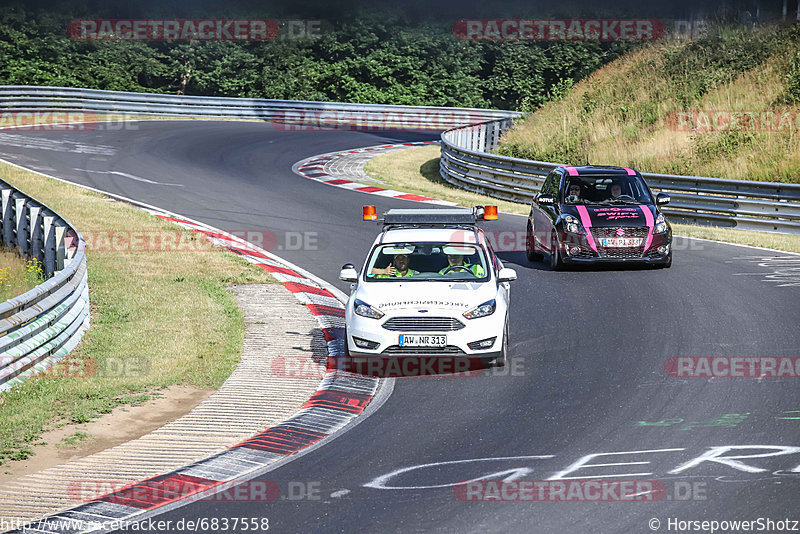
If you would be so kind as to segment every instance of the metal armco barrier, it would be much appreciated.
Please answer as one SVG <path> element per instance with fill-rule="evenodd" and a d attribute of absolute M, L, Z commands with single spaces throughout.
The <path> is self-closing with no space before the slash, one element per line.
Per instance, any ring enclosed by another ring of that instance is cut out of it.
<path fill-rule="evenodd" d="M 800 234 L 800 184 L 790 184 L 704 177 L 641 173 L 652 189 L 669 193 L 673 202 L 662 210 L 672 222 L 710 225 L 741 229 L 793 234 Z M 469 126 L 455 128 L 442 133 L 440 172 L 443 179 L 452 184 L 467 190 L 518 203 L 529 204 L 550 171 L 561 164 L 521 159 L 492 154 L 503 131 L 513 126 L 511 119 L 500 119 Z"/>
<path fill-rule="evenodd" d="M 277 100 L 222 97 L 207 97 L 121 92 L 72 88 L 29 86 L 0 86 L 0 108 L 1 112 L 76 111 L 106 113 L 260 119 L 279 125 L 294 126 L 299 129 L 305 126 L 326 126 L 331 128 L 350 126 L 356 129 L 404 128 L 408 129 L 441 130 L 488 120 L 518 115 L 511 112 L 468 108 L 411 106 Z"/>
<path fill-rule="evenodd" d="M 26 121 L 15 121 L 26 113 L 34 125 L 46 127 L 40 114 L 50 112 L 102 113 L 259 119 L 287 129 L 324 128 L 443 130 L 440 171 L 444 180 L 464 189 L 527 205 L 549 171 L 560 164 L 492 155 L 501 135 L 521 114 L 508 111 L 460 108 L 382 105 L 169 95 L 37 86 L 0 86 L 0 126 L 15 126 L 24 132 Z M 1 180 L 2 203 L 0 217 L 0 243 L 26 257 L 40 260 L 49 279 L 27 293 L 0 304 L 0 392 L 52 365 L 74 348 L 89 324 L 89 305 L 84 240 L 79 233 L 54 212 Z M 745 229 L 800 234 L 800 185 L 642 173 L 652 188 L 670 193 L 674 203 L 664 210 L 673 221 L 715 225 Z"/>
<path fill-rule="evenodd" d="M 0 215 L 0 241 L 5 248 L 18 252 L 22 257 L 38 260 L 42 264 L 47 280 L 33 289 L 0 305 L 0 391 L 7 390 L 31 375 L 45 370 L 68 354 L 76 345 L 89 325 L 89 301 L 84 240 L 80 233 L 51 209 L 0 179 L 1 210 Z"/>
<path fill-rule="evenodd" d="M 253 119 L 269 121 L 274 127 L 288 129 L 414 129 L 440 131 L 454 127 L 518 114 L 500 111 L 466 108 L 402 106 L 170 95 L 38 86 L 0 86 L 0 128 L 13 132 L 48 128 L 70 119 L 91 122 L 94 114 L 128 114 Z M 49 280 L 32 290 L 0 305 L 0 391 L 7 389 L 30 375 L 45 369 L 65 356 L 78 342 L 89 323 L 89 310 L 84 241 L 80 234 L 49 209 L 4 182 L 2 186 L 2 220 L 0 224 L 0 240 L 7 248 L 16 249 L 21 255 L 42 261 Z M 73 247 L 65 247 L 65 236 L 69 229 Z M 83 116 L 67 116 L 72 112 L 80 112 Z"/>

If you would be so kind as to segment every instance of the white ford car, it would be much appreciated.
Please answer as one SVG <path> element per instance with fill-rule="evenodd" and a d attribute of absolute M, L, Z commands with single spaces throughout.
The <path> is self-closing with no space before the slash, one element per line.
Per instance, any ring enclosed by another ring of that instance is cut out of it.
<path fill-rule="evenodd" d="M 501 366 L 505 365 L 508 348 L 509 282 L 516 279 L 516 271 L 503 266 L 492 250 L 477 220 L 497 220 L 497 210 L 495 205 L 470 209 L 393 209 L 384 215 L 382 232 L 376 238 L 360 273 L 351 263 L 343 266 L 339 279 L 353 283 L 345 314 L 345 357 L 352 361 L 409 356 L 431 357 L 442 356 L 480 359 Z M 377 220 L 374 206 L 364 206 L 364 220 Z"/>

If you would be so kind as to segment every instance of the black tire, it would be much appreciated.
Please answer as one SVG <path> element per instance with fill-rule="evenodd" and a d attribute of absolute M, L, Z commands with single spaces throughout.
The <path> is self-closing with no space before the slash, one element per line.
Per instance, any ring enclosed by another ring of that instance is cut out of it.
<path fill-rule="evenodd" d="M 559 251 L 558 241 L 554 232 L 551 238 L 551 253 L 549 257 L 550 261 L 550 269 L 554 271 L 558 271 L 564 269 L 564 263 L 562 259 L 561 255 Z"/>
<path fill-rule="evenodd" d="M 495 367 L 504 367 L 506 364 L 508 352 L 508 323 L 507 319 L 504 327 L 503 340 L 501 346 L 501 355 L 495 359 L 494 364 Z"/>
<path fill-rule="evenodd" d="M 659 268 L 670 268 L 672 264 L 672 252 L 671 250 L 666 261 L 658 265 Z"/>
<path fill-rule="evenodd" d="M 344 339 L 343 337 L 344 347 L 343 354 L 345 359 L 347 363 L 351 363 L 350 362 L 351 355 L 350 354 L 346 327 L 344 330 Z"/>
<path fill-rule="evenodd" d="M 526 243 L 526 253 L 527 259 L 531 262 L 535 262 L 541 260 L 542 256 L 543 255 L 536 250 L 536 243 L 534 238 L 533 231 L 530 221 L 529 221 L 527 226 Z"/>

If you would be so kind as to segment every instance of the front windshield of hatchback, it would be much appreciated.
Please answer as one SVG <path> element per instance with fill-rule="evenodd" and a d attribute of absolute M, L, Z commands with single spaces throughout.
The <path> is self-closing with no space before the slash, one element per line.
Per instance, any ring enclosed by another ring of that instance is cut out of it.
<path fill-rule="evenodd" d="M 487 281 L 489 272 L 485 254 L 481 246 L 473 244 L 438 242 L 409 242 L 403 243 L 380 244 L 374 248 L 366 264 L 365 279 L 371 281 L 393 282 L 404 281 Z"/>
<path fill-rule="evenodd" d="M 569 177 L 564 190 L 564 203 L 569 204 L 652 204 L 653 200 L 648 187 L 640 177 L 635 175 L 597 175 L 595 176 L 581 176 Z"/>

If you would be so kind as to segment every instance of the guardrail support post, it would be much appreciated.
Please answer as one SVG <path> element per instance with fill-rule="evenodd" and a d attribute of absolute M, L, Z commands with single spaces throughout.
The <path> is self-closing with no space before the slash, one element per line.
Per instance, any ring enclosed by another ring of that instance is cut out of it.
<path fill-rule="evenodd" d="M 0 191 L 2 202 L 2 217 L 0 217 L 2 225 L 2 234 L 0 237 L 4 246 L 10 248 L 13 238 L 13 213 L 11 199 L 12 189 L 3 189 Z"/>
<path fill-rule="evenodd" d="M 25 256 L 28 252 L 29 243 L 28 242 L 29 236 L 26 204 L 27 206 L 27 198 L 15 198 L 15 216 L 16 238 L 16 247 L 19 254 Z"/>
<path fill-rule="evenodd" d="M 477 145 L 477 150 L 482 151 L 486 151 L 487 131 L 488 129 L 486 123 L 480 126 L 480 131 L 478 132 Z"/>
<path fill-rule="evenodd" d="M 38 206 L 29 204 L 28 210 L 29 214 L 29 226 L 30 244 L 29 255 L 41 263 L 43 262 L 42 221 L 40 216 L 42 210 L 41 206 Z"/>
<path fill-rule="evenodd" d="M 55 226 L 55 271 L 59 271 L 64 269 L 66 255 L 65 242 L 65 238 L 67 227 L 62 223 Z"/>
<path fill-rule="evenodd" d="M 56 269 L 56 243 L 55 220 L 55 216 L 43 216 L 44 228 L 44 267 L 45 277 L 48 278 L 52 276 Z"/>

